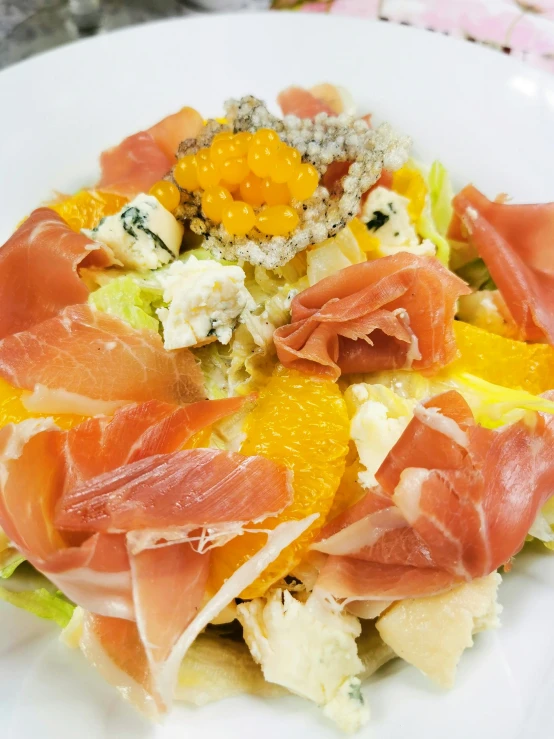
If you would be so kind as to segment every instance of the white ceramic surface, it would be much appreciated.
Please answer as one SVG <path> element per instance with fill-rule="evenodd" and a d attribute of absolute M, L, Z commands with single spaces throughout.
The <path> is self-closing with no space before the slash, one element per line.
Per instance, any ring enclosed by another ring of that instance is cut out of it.
<path fill-rule="evenodd" d="M 486 49 L 411 29 L 356 20 L 303 15 L 271 14 L 187 19 L 154 24 L 82 42 L 28 61 L 0 74 L 0 244 L 23 215 L 55 190 L 69 192 L 96 179 L 98 152 L 187 103 L 200 109 L 206 116 L 220 114 L 223 98 L 252 93 L 273 102 L 279 89 L 293 82 L 306 85 L 329 80 L 348 86 L 364 111 L 374 111 L 376 120 L 386 119 L 413 136 L 421 158 L 439 158 L 448 166 L 459 186 L 471 180 L 490 196 L 506 191 L 519 201 L 554 200 L 554 79 Z M 382 739 L 409 736 L 413 739 L 533 739 L 553 736 L 551 703 L 554 693 L 554 559 L 539 550 L 521 554 L 501 588 L 503 629 L 476 637 L 476 646 L 464 656 L 455 690 L 445 693 L 435 688 L 413 668 L 395 662 L 383 669 L 364 689 L 372 709 L 372 723 L 361 735 Z M 200 709 L 177 708 L 162 726 L 150 726 L 134 714 L 79 656 L 58 644 L 54 627 L 0 603 L 0 733 L 8 739 L 182 739 L 187 737 L 263 739 L 330 739 L 339 735 L 312 706 L 294 697 L 266 702 L 251 698 L 232 699 Z"/>

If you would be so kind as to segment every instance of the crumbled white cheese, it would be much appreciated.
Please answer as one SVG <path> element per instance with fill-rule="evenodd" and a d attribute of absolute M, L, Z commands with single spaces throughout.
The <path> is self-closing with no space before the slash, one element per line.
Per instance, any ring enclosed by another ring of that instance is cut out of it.
<path fill-rule="evenodd" d="M 186 262 L 175 261 L 161 278 L 164 289 L 164 301 L 169 307 L 158 309 L 157 313 L 163 325 L 164 331 L 164 345 L 167 350 L 200 345 L 211 340 L 217 340 L 228 345 L 239 316 L 246 310 L 254 310 L 255 304 L 248 290 L 244 287 L 245 273 L 239 266 L 225 266 L 214 260 L 199 260 L 192 255 Z"/>
<path fill-rule="evenodd" d="M 377 621 L 377 628 L 383 641 L 391 647 L 398 656 L 415 666 L 436 683 L 444 687 L 452 687 L 455 678 L 456 668 L 464 650 L 473 645 L 473 635 L 483 630 L 497 628 L 499 624 L 499 615 L 502 609 L 497 600 L 497 591 L 501 581 L 500 575 L 495 572 L 487 576 L 462 585 L 448 592 L 429 597 L 403 600 L 392 606 Z"/>
<path fill-rule="evenodd" d="M 361 220 L 366 222 L 370 234 L 379 240 L 379 246 L 375 251 L 377 256 L 385 256 L 397 253 L 401 251 L 406 251 L 423 256 L 435 256 L 436 248 L 432 242 L 426 239 L 421 242 L 411 221 L 408 211 L 409 200 L 401 195 L 384 187 L 379 186 L 372 190 L 363 207 Z"/>
<path fill-rule="evenodd" d="M 369 708 L 365 702 L 361 690 L 361 682 L 357 677 L 346 679 L 333 699 L 325 705 L 323 712 L 325 716 L 331 720 L 343 731 L 351 734 L 356 732 L 369 721 L 370 715 Z"/>
<path fill-rule="evenodd" d="M 155 197 L 145 194 L 140 194 L 117 213 L 103 218 L 95 229 L 82 231 L 89 237 L 110 247 L 116 259 L 120 261 L 124 267 L 140 270 L 153 270 L 168 263 L 178 256 L 183 234 L 183 227 L 168 210 L 163 207 Z"/>
<path fill-rule="evenodd" d="M 402 398 L 384 385 L 361 383 L 350 386 L 345 393 L 345 397 L 351 418 L 350 435 L 356 446 L 361 463 L 366 469 L 359 474 L 359 481 L 361 485 L 368 488 L 377 485 L 375 474 L 393 446 L 398 440 L 413 416 L 413 410 L 417 401 Z"/>
<path fill-rule="evenodd" d="M 325 602 L 313 595 L 303 604 L 287 591 L 276 590 L 265 597 L 240 604 L 237 608 L 237 616 L 243 627 L 244 638 L 255 661 L 261 665 L 266 680 L 283 686 L 295 693 L 325 707 L 327 715 L 347 730 L 356 729 L 369 718 L 369 711 L 365 706 L 355 676 L 363 670 L 363 665 L 357 654 L 356 638 L 362 633 L 358 619 L 337 609 L 330 608 Z"/>

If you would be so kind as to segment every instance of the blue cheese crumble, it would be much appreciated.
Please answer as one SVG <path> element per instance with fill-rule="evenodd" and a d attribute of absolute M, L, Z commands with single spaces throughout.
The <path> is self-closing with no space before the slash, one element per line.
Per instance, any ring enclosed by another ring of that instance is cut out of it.
<path fill-rule="evenodd" d="M 408 251 L 414 254 L 424 256 L 436 256 L 436 246 L 426 238 L 421 243 L 408 212 L 408 199 L 399 194 L 384 187 L 379 186 L 372 190 L 363 207 L 361 219 L 366 225 L 371 235 L 379 239 L 379 246 L 376 250 L 376 256 L 386 256 L 403 251 Z"/>
<path fill-rule="evenodd" d="M 140 194 L 117 213 L 106 217 L 93 230 L 82 230 L 87 236 L 110 247 L 115 257 L 124 267 L 139 270 L 154 270 L 171 262 L 178 256 L 184 229 L 181 223 L 151 195 Z"/>
<path fill-rule="evenodd" d="M 202 345 L 216 340 L 223 344 L 229 343 L 239 318 L 244 312 L 254 310 L 256 306 L 252 297 L 244 285 L 245 275 L 243 269 L 237 266 L 226 266 L 214 260 L 199 260 L 193 255 L 185 262 L 175 261 L 160 279 L 164 288 L 163 298 L 168 307 L 158 309 L 157 314 L 162 323 L 164 331 L 164 347 L 169 350 Z"/>
<path fill-rule="evenodd" d="M 261 665 L 266 680 L 279 685 L 322 706 L 326 715 L 347 732 L 354 732 L 369 720 L 369 711 L 360 692 L 360 682 L 355 676 L 363 671 L 363 664 L 359 658 L 356 639 L 361 633 L 360 621 L 353 616 L 331 607 L 322 599 L 313 594 L 306 602 L 301 602 L 287 591 L 275 590 L 265 597 L 240 604 L 237 608 L 237 616 L 243 628 L 244 638 L 255 661 Z"/>

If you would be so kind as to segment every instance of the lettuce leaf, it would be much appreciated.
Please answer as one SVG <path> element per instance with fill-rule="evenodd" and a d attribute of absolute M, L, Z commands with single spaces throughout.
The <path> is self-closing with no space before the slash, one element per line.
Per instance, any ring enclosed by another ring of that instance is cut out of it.
<path fill-rule="evenodd" d="M 25 591 L 12 591 L 0 586 L 0 599 L 5 601 L 16 607 L 23 609 L 41 618 L 53 621 L 63 628 L 65 628 L 69 622 L 73 613 L 75 606 L 64 598 L 59 591 L 51 592 L 45 588 L 39 588 L 35 590 Z"/>
<path fill-rule="evenodd" d="M 98 310 L 119 317 L 137 329 L 149 329 L 157 332 L 159 328 L 159 321 L 154 311 L 153 300 L 159 300 L 160 296 L 156 291 L 148 293 L 147 289 L 141 286 L 139 282 L 130 275 L 125 275 L 117 278 L 90 294 L 89 303 Z"/>
<path fill-rule="evenodd" d="M 529 412 L 541 412 L 554 414 L 554 402 L 522 390 L 517 390 L 494 384 L 468 373 L 448 373 L 446 370 L 430 379 L 415 372 L 391 371 L 350 377 L 352 381 L 383 385 L 403 398 L 422 402 L 440 393 L 453 389 L 458 391 L 468 403 L 478 423 L 487 428 L 495 428 L 521 420 Z"/>
<path fill-rule="evenodd" d="M 438 259 L 447 267 L 449 263 L 450 247 L 446 234 L 453 212 L 451 203 L 453 195 L 452 186 L 446 168 L 439 162 L 435 160 L 427 173 L 420 164 L 413 162 L 414 166 L 422 173 L 426 181 L 428 192 L 424 208 L 416 225 L 416 230 L 421 237 L 429 240 L 436 246 Z"/>
<path fill-rule="evenodd" d="M 0 579 L 6 579 L 10 577 L 21 563 L 25 561 L 25 559 L 11 544 L 9 539 L 0 528 Z"/>
<path fill-rule="evenodd" d="M 554 498 L 551 498 L 542 508 L 529 531 L 529 535 L 543 542 L 547 549 L 554 550 Z"/>

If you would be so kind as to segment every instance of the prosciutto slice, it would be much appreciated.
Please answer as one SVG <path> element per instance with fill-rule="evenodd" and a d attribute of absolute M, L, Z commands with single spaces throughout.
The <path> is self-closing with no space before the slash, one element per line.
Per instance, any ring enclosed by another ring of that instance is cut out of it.
<path fill-rule="evenodd" d="M 192 354 L 186 349 L 173 352 L 165 351 L 159 334 L 148 330 L 136 330 L 120 319 L 92 309 L 88 304 L 67 307 L 55 317 L 38 324 L 27 330 L 7 337 L 0 342 L 0 376 L 14 386 L 32 391 L 37 384 L 52 390 L 64 390 L 97 400 L 139 402 L 153 398 L 170 403 L 179 403 L 201 400 L 204 396 L 204 384 L 201 371 Z"/>
<path fill-rule="evenodd" d="M 132 197 L 140 192 L 147 192 L 154 183 L 164 177 L 174 164 L 179 143 L 185 139 L 197 136 L 203 124 L 202 116 L 192 108 L 183 108 L 182 110 L 165 118 L 149 129 L 129 136 L 118 145 L 102 153 L 100 160 L 102 175 L 97 185 L 98 189 L 115 192 L 128 197 Z"/>
<path fill-rule="evenodd" d="M 451 361 L 455 355 L 456 349 L 452 326 L 457 298 L 470 292 L 468 287 L 435 259 L 402 252 L 394 255 L 348 267 L 325 279 L 297 295 L 292 302 L 291 323 L 276 330 L 274 336 L 278 357 L 284 365 L 308 373 L 336 379 L 342 374 L 404 368 L 434 371 Z"/>
<path fill-rule="evenodd" d="M 515 205 L 490 201 L 473 186 L 467 186 L 453 200 L 454 210 L 468 232 L 469 238 L 486 265 L 524 339 L 534 341 L 546 339 L 550 344 L 554 344 L 554 251 L 553 244 L 554 222 L 554 203 L 526 205 Z"/>
<path fill-rule="evenodd" d="M 83 649 L 103 672 L 107 665 L 118 673 L 117 685 L 129 688 L 128 696 L 152 716 L 163 711 L 170 705 L 179 662 L 196 633 L 229 602 L 222 600 L 229 587 L 211 607 L 205 624 L 198 621 L 209 570 L 209 553 L 201 553 L 187 541 L 173 538 L 175 526 L 182 523 L 187 531 L 201 521 L 216 527 L 235 520 L 236 516 L 267 518 L 291 502 L 290 471 L 267 459 L 234 455 L 210 449 L 177 451 L 195 430 L 241 408 L 242 399 L 198 403 L 183 409 L 152 402 L 119 410 L 114 420 L 93 419 L 68 433 L 58 430 L 50 420 L 32 420 L 0 430 L 0 527 L 34 566 L 49 577 L 68 597 L 91 613 L 86 617 Z M 63 529 L 56 522 L 55 512 L 65 500 L 75 499 L 72 485 L 79 479 L 81 488 L 97 484 L 99 477 L 88 479 L 96 470 L 94 460 L 85 465 L 83 444 L 93 456 L 106 442 L 123 447 L 96 464 L 116 468 L 99 476 L 112 476 L 111 500 L 87 498 L 91 510 L 101 510 L 103 505 L 127 517 L 125 525 L 120 514 L 118 533 L 96 531 L 89 522 Z M 146 527 L 158 527 L 158 535 L 164 539 L 162 547 L 132 547 L 133 527 L 138 520 Z M 129 494 L 121 508 L 126 493 L 112 481 L 116 479 L 134 479 L 138 464 L 142 471 L 140 495 Z M 258 562 L 262 569 L 282 550 L 278 548 L 273 555 Z M 250 583 L 239 579 L 235 584 L 238 593 Z M 253 580 L 260 570 L 250 566 Z M 156 468 L 157 479 L 147 471 Z M 294 538 L 313 521 L 312 517 Z M 283 547 L 292 541 L 285 536 Z"/>
<path fill-rule="evenodd" d="M 79 267 L 93 266 L 106 267 L 113 263 L 113 257 L 107 248 L 72 230 L 59 215 L 49 208 L 39 208 L 31 214 L 0 249 L 0 339 L 15 333 L 31 328 L 36 324 L 57 315 L 66 306 L 86 302 L 89 292 L 78 273 Z"/>
<path fill-rule="evenodd" d="M 520 549 L 539 510 L 554 492 L 554 465 L 550 451 L 554 440 L 554 419 L 539 412 L 507 427 L 491 430 L 477 425 L 465 400 L 454 390 L 432 399 L 417 409 L 414 417 L 375 475 L 381 489 L 368 492 L 365 498 L 322 530 L 320 540 L 312 547 L 330 555 L 320 574 L 318 585 L 343 598 L 378 600 L 427 595 L 458 583 L 487 575 L 508 562 Z M 394 577 L 398 577 L 398 591 L 394 589 Z"/>
<path fill-rule="evenodd" d="M 289 115 L 293 115 L 303 118 L 313 119 L 317 115 L 323 112 L 331 116 L 335 116 L 342 111 L 342 102 L 337 88 L 332 85 L 321 85 L 318 96 L 318 89 L 310 90 L 295 86 L 292 86 L 279 93 L 277 100 L 284 116 Z"/>

